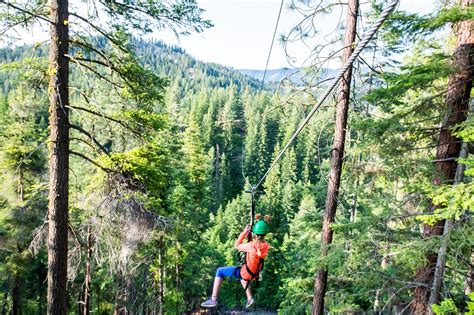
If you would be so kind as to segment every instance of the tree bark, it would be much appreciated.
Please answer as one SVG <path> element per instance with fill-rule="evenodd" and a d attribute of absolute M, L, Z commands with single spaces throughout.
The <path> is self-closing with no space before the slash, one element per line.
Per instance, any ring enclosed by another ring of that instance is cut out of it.
<path fill-rule="evenodd" d="M 67 282 L 68 228 L 68 183 L 69 161 L 69 132 L 68 109 L 69 100 L 68 91 L 69 66 L 67 57 L 69 45 L 68 24 L 68 0 L 51 0 L 51 8 L 50 19 L 53 23 L 50 30 L 51 34 L 49 65 L 50 82 L 49 83 L 50 141 L 49 147 L 50 151 L 49 168 L 50 175 L 49 188 L 49 224 L 48 247 L 48 314 L 67 314 L 67 301 L 66 286 Z"/>
<path fill-rule="evenodd" d="M 86 257 L 85 277 L 84 286 L 84 315 L 90 315 L 91 283 L 91 265 L 92 255 L 93 239 L 91 223 L 89 223 L 88 230 L 87 238 Z"/>
<path fill-rule="evenodd" d="M 440 299 L 440 295 L 441 287 L 443 282 L 445 266 L 446 266 L 446 255 L 448 247 L 447 244 L 447 240 L 443 238 L 442 243 L 438 252 L 437 260 L 434 274 L 433 283 L 430 294 L 429 302 L 430 308 L 429 310 L 430 314 L 435 315 L 431 308 L 432 305 L 438 303 Z M 458 164 L 456 170 L 455 177 L 453 185 L 456 185 L 462 182 L 465 168 L 465 164 Z M 450 230 L 454 222 L 448 218 L 445 222 L 443 233 L 443 237 L 446 237 Z M 467 157 L 467 143 L 463 142 L 461 148 L 459 158 L 463 158 Z"/>
<path fill-rule="evenodd" d="M 466 276 L 464 288 L 464 293 L 466 296 L 472 292 L 473 290 L 473 284 L 474 272 L 473 268 L 474 264 L 474 252 L 471 252 L 470 257 L 470 263 L 468 267 L 468 271 Z"/>
<path fill-rule="evenodd" d="M 217 205 L 220 205 L 222 201 L 222 194 L 223 196 L 222 190 L 223 186 L 221 172 L 222 174 L 220 147 L 218 143 L 216 143 L 215 148 L 215 158 L 214 177 L 215 175 L 214 182 L 216 194 L 216 207 L 214 210 L 217 211 L 218 206 Z"/>
<path fill-rule="evenodd" d="M 12 315 L 19 315 L 20 313 L 20 280 L 18 275 L 15 275 L 14 280 L 14 286 L 12 292 Z"/>
<path fill-rule="evenodd" d="M 8 292 L 9 294 L 8 289 L 5 293 L 2 306 L 2 315 L 6 315 L 7 314 L 7 310 L 8 296 Z"/>
<path fill-rule="evenodd" d="M 38 314 L 40 315 L 44 314 L 43 308 L 43 304 L 44 306 L 46 301 L 44 298 L 45 289 L 43 284 L 47 278 L 47 271 L 44 265 L 41 263 L 37 269 L 36 272 L 38 283 L 37 282 L 38 294 Z"/>
<path fill-rule="evenodd" d="M 338 102 L 336 112 L 336 124 L 332 150 L 331 165 L 326 202 L 326 205 L 321 238 L 321 256 L 326 257 L 328 253 L 328 246 L 332 243 L 333 233 L 330 225 L 333 223 L 337 207 L 341 173 L 343 161 L 345 139 L 352 73 L 352 67 L 347 70 L 342 79 L 340 89 L 338 96 Z M 345 63 L 349 58 L 353 51 L 357 24 L 357 19 L 359 4 L 359 0 L 350 0 L 348 6 L 344 44 L 345 48 L 343 54 L 342 62 Z M 312 314 L 324 314 L 324 300 L 326 291 L 328 271 L 325 267 L 317 271 L 314 288 L 314 293 L 312 310 Z"/>
<path fill-rule="evenodd" d="M 159 250 L 158 254 L 159 264 L 159 284 L 158 282 L 159 290 L 158 294 L 159 302 L 159 306 L 158 313 L 159 315 L 163 315 L 164 313 L 164 290 L 165 292 L 164 285 L 164 270 L 165 266 L 163 261 L 164 247 L 163 249 L 164 243 L 160 238 L 159 245 Z"/>
<path fill-rule="evenodd" d="M 457 125 L 465 120 L 469 102 L 472 83 L 474 65 L 473 60 L 474 36 L 473 28 L 474 24 L 474 20 L 467 20 L 453 25 L 453 31 L 456 35 L 457 39 L 456 49 L 453 57 L 453 61 L 456 71 L 449 76 L 448 85 L 448 91 L 446 97 L 447 113 L 443 122 L 440 130 L 436 156 L 436 174 L 432 184 L 439 185 L 453 182 L 457 165 L 455 158 L 459 156 L 461 145 L 461 141 L 452 134 L 453 127 Z M 437 252 L 431 252 L 427 255 L 425 265 L 417 269 L 415 282 L 423 284 L 414 289 L 414 299 L 411 305 L 411 314 L 428 314 L 430 289 L 433 280 L 437 258 Z M 423 238 L 428 238 L 443 234 L 444 220 L 436 222 L 434 226 L 424 225 Z M 465 8 L 474 3 L 474 0 L 461 0 L 461 6 Z M 433 205 L 430 205 L 430 212 L 437 208 Z"/>
<path fill-rule="evenodd" d="M 84 299 L 84 291 L 82 286 L 78 293 L 76 305 L 77 307 L 76 313 L 78 314 L 82 314 L 83 313 L 84 305 L 83 303 Z"/>

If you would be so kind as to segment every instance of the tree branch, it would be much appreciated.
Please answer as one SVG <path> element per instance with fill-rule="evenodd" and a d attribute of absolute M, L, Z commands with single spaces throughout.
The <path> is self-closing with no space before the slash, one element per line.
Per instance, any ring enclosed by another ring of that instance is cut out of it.
<path fill-rule="evenodd" d="M 87 69 L 96 75 L 98 78 L 103 80 L 109 83 L 118 88 L 123 88 L 124 86 L 120 84 L 109 79 L 103 75 L 101 74 L 95 69 L 85 64 L 81 63 L 75 58 L 73 56 L 67 55 L 66 55 L 71 61 Z"/>
<path fill-rule="evenodd" d="M 72 57 L 76 60 L 81 61 L 98 64 L 103 66 L 109 68 L 118 73 L 120 73 L 116 67 L 112 64 L 111 63 L 107 63 L 103 61 L 95 59 L 91 59 L 78 57 Z"/>
<path fill-rule="evenodd" d="M 91 148 L 99 153 L 100 153 L 94 145 L 84 139 L 77 137 L 71 137 L 70 140 L 73 141 L 75 140 L 85 144 Z"/>
<path fill-rule="evenodd" d="M 22 20 L 15 22 L 9 25 L 5 25 L 7 26 L 1 31 L 0 35 L 3 35 L 7 33 L 10 29 L 14 29 L 17 26 L 27 22 L 34 18 L 34 17 L 29 16 L 31 17 L 26 17 Z M 1 0 L 0 0 L 0 4 L 1 2 Z"/>
<path fill-rule="evenodd" d="M 5 0 L 0 0 L 0 4 L 5 4 L 10 7 L 16 10 L 29 15 L 31 16 L 42 20 L 53 25 L 54 25 L 54 23 L 48 19 L 44 17 L 16 6 L 10 3 L 3 1 Z"/>
<path fill-rule="evenodd" d="M 108 168 L 104 167 L 96 162 L 90 158 L 81 153 L 79 153 L 71 150 L 70 149 L 69 154 L 78 156 L 89 162 L 95 166 L 101 169 L 105 172 L 108 173 L 112 172 L 112 170 Z"/>
<path fill-rule="evenodd" d="M 378 75 L 382 74 L 382 72 L 377 70 L 373 67 L 361 57 L 359 57 L 359 61 L 360 60 L 373 72 L 377 73 Z"/>
<path fill-rule="evenodd" d="M 89 20 L 75 13 L 71 12 L 70 11 L 69 15 L 73 16 L 81 20 L 89 25 L 95 30 L 109 40 L 116 45 L 119 49 L 128 54 L 129 53 L 125 48 L 124 49 L 120 43 L 119 43 L 108 34 L 97 26 L 89 21 Z"/>
<path fill-rule="evenodd" d="M 82 61 L 100 65 L 110 69 L 119 75 L 119 77 L 123 79 L 128 86 L 132 86 L 132 85 L 130 81 L 125 74 L 118 69 L 111 63 L 107 63 L 103 61 L 95 59 L 76 57 L 70 56 L 68 55 L 69 58 L 77 63 L 77 61 Z M 81 65 L 87 67 L 82 63 L 78 63 Z"/>
<path fill-rule="evenodd" d="M 86 242 L 78 236 L 78 235 L 75 231 L 73 227 L 69 222 L 68 225 L 68 226 L 71 233 L 74 237 L 79 245 L 82 247 L 86 247 Z"/>
<path fill-rule="evenodd" d="M 71 128 L 76 130 L 87 136 L 90 139 L 99 147 L 101 151 L 107 155 L 109 155 L 108 151 L 103 147 L 99 141 L 88 132 L 81 127 L 73 124 L 71 124 L 70 127 Z"/>
<path fill-rule="evenodd" d="M 142 135 L 127 124 L 126 123 L 114 118 L 104 114 L 96 112 L 86 108 L 78 106 L 73 106 L 69 105 L 68 107 L 74 109 L 84 111 L 93 115 L 107 119 L 120 125 L 130 131 L 134 134 L 138 136 Z M 83 96 L 89 104 L 88 97 L 81 92 L 79 93 L 83 94 Z"/>
<path fill-rule="evenodd" d="M 97 54 L 103 58 L 104 59 L 108 61 L 109 58 L 103 50 L 100 50 L 96 48 L 89 44 L 89 43 L 77 40 L 73 39 L 75 40 L 70 40 L 69 42 L 74 45 L 80 46 L 89 50 Z"/>

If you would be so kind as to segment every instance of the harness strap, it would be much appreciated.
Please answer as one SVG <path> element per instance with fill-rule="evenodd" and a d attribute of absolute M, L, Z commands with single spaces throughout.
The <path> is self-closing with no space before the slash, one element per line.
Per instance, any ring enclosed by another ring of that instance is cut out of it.
<path fill-rule="evenodd" d="M 264 263 L 264 259 L 260 257 L 259 263 L 257 268 L 257 272 L 255 273 L 253 273 L 250 269 L 247 264 L 247 259 L 241 268 L 245 266 L 247 272 L 250 274 L 251 278 L 249 280 L 245 280 L 247 281 L 246 287 L 245 285 L 244 291 L 246 291 L 247 290 L 249 286 L 251 281 L 254 279 L 258 282 L 259 273 L 263 268 Z"/>

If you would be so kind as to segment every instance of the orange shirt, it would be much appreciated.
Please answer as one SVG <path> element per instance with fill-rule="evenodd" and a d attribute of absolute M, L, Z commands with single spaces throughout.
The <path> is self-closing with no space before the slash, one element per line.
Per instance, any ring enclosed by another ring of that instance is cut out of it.
<path fill-rule="evenodd" d="M 268 243 L 264 242 L 257 242 L 255 241 L 243 244 L 243 241 L 247 234 L 244 230 L 239 236 L 235 243 L 235 248 L 243 252 L 247 252 L 247 265 L 252 272 L 252 273 L 256 273 L 258 270 L 260 258 L 264 259 L 268 252 L 269 247 Z M 247 271 L 245 267 L 240 269 L 241 278 L 245 280 L 251 279 L 251 275 Z"/>

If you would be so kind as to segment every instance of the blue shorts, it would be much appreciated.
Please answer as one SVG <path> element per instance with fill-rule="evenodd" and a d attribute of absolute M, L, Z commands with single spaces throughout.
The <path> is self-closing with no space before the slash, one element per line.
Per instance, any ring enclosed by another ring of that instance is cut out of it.
<path fill-rule="evenodd" d="M 225 267 L 221 267 L 217 269 L 216 273 L 216 277 L 223 278 L 229 277 L 230 278 L 234 278 L 239 280 L 241 279 L 240 274 L 240 267 L 234 266 L 229 266 Z"/>

